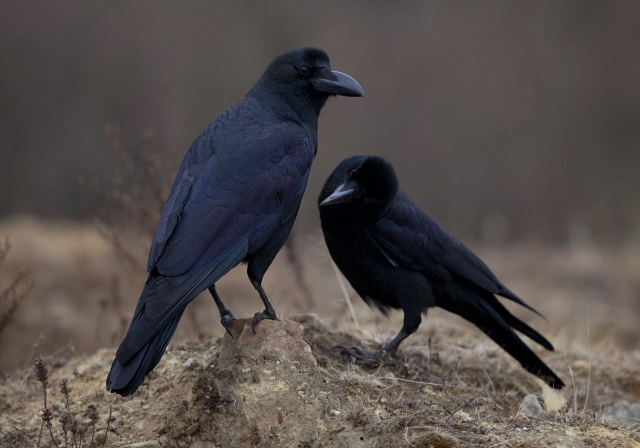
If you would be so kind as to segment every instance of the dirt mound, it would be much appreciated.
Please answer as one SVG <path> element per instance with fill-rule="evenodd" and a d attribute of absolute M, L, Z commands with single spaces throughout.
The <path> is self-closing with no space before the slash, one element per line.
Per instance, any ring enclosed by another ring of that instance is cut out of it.
<path fill-rule="evenodd" d="M 58 386 L 63 377 L 69 377 L 69 413 L 83 423 L 89 422 L 85 410 L 92 404 L 101 415 L 95 427 L 87 426 L 82 446 L 88 446 L 93 432 L 95 446 L 178 447 L 201 448 L 247 446 L 270 447 L 383 447 L 407 446 L 434 447 L 501 446 L 631 447 L 640 445 L 640 435 L 604 419 L 604 412 L 574 412 L 571 385 L 562 393 L 554 392 L 488 345 L 474 347 L 479 356 L 468 362 L 460 358 L 466 347 L 444 351 L 407 346 L 409 376 L 389 367 L 366 371 L 346 362 L 332 347 L 339 344 L 350 346 L 361 342 L 349 334 L 331 332 L 316 315 L 304 315 L 277 321 L 261 321 L 254 336 L 249 319 L 235 321 L 230 336 L 173 347 L 133 397 L 125 399 L 104 391 L 105 376 L 112 360 L 113 350 L 100 350 L 90 357 L 73 359 L 61 367 L 55 367 L 50 359 L 48 405 L 53 411 L 52 432 L 59 446 L 73 446 L 70 432 L 65 439 L 59 419 L 68 412 Z M 21 376 L 15 375 L 0 387 L 0 447 L 37 446 L 41 425 L 42 392 L 32 370 Z M 592 378 L 608 377 L 609 383 L 623 384 L 625 377 L 639 372 L 617 371 L 604 362 L 592 367 Z M 547 408 L 537 417 L 528 416 L 519 409 L 524 396 L 534 392 Z M 55 446 L 46 427 L 41 437 L 43 447 Z M 626 397 L 637 402 L 639 390 L 626 389 Z M 559 368 L 558 359 L 549 362 Z"/>

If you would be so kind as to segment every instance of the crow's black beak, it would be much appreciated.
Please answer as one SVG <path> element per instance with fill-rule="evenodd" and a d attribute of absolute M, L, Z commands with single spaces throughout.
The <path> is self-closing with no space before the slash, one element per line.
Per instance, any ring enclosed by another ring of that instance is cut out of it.
<path fill-rule="evenodd" d="M 352 97 L 363 97 L 364 95 L 363 89 L 355 79 L 344 73 L 336 71 L 332 71 L 324 69 L 319 77 L 313 80 L 312 83 L 314 89 L 320 91 L 334 95 L 338 95 Z"/>
<path fill-rule="evenodd" d="M 319 206 L 323 206 L 346 202 L 350 202 L 353 198 L 359 195 L 359 187 L 357 183 L 353 181 L 349 182 L 346 182 L 337 187 L 330 196 L 329 196 L 320 203 Z"/>

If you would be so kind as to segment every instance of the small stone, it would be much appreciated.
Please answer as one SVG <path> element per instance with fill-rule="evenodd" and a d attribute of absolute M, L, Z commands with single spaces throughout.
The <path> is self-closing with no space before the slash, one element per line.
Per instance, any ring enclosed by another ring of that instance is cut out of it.
<path fill-rule="evenodd" d="M 216 446 L 213 442 L 207 441 L 195 441 L 195 442 L 191 444 L 189 448 L 216 448 Z"/>
<path fill-rule="evenodd" d="M 195 422 L 184 430 L 184 434 L 187 435 L 192 435 L 198 430 L 199 426 L 200 425 L 196 422 Z"/>
<path fill-rule="evenodd" d="M 619 422 L 625 424 L 630 430 L 634 430 L 640 428 L 640 403 L 631 404 L 627 401 L 624 400 L 619 402 L 606 412 L 605 417 L 606 420 Z"/>
<path fill-rule="evenodd" d="M 158 442 L 154 440 L 155 441 L 145 441 L 121 446 L 121 448 L 161 448 L 161 446 Z"/>
<path fill-rule="evenodd" d="M 189 358 L 182 364 L 183 368 L 188 369 L 192 369 L 198 366 L 198 362 L 193 358 Z"/>
<path fill-rule="evenodd" d="M 542 406 L 538 400 L 535 394 L 529 394 L 524 397 L 520 405 L 520 411 L 526 415 L 537 416 L 541 414 L 543 410 Z"/>
<path fill-rule="evenodd" d="M 453 418 L 459 421 L 464 421 L 462 422 L 471 421 L 475 419 L 472 417 L 466 412 L 459 410 L 453 414 Z"/>

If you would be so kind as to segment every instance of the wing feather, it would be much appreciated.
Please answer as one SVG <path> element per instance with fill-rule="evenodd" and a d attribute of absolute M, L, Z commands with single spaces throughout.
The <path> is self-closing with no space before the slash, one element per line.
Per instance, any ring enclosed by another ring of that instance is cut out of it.
<path fill-rule="evenodd" d="M 462 279 L 490 293 L 497 294 L 514 301 L 536 313 L 540 314 L 505 287 L 496 277 L 484 262 L 458 240 L 443 229 L 403 192 L 399 191 L 391 208 L 375 225 L 374 237 L 378 245 L 399 263 L 408 268 L 423 271 L 442 280 L 451 281 L 457 278 Z"/>

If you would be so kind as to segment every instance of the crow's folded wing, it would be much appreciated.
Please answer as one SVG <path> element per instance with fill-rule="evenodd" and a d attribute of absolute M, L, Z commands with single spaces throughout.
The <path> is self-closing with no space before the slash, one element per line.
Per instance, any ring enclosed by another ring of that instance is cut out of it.
<path fill-rule="evenodd" d="M 403 192 L 399 191 L 392 205 L 386 214 L 376 222 L 370 234 L 386 255 L 405 267 L 423 272 L 445 281 L 458 281 L 462 279 L 484 290 L 510 299 L 539 314 L 539 313 L 528 305 L 505 287 L 485 264 L 470 250 L 454 237 L 444 230 Z"/>
<path fill-rule="evenodd" d="M 269 240 L 278 227 L 295 216 L 307 182 L 310 167 L 315 151 L 315 144 L 300 127 L 284 122 L 274 122 L 269 125 L 250 123 L 243 126 L 240 139 L 238 132 L 226 133 L 219 129 L 211 135 L 206 130 L 194 143 L 180 169 L 159 223 L 153 242 L 149 259 L 150 276 L 140 298 L 129 330 L 118 352 L 118 360 L 123 364 L 160 330 L 196 296 Z M 207 152 L 208 158 L 200 155 Z"/>

